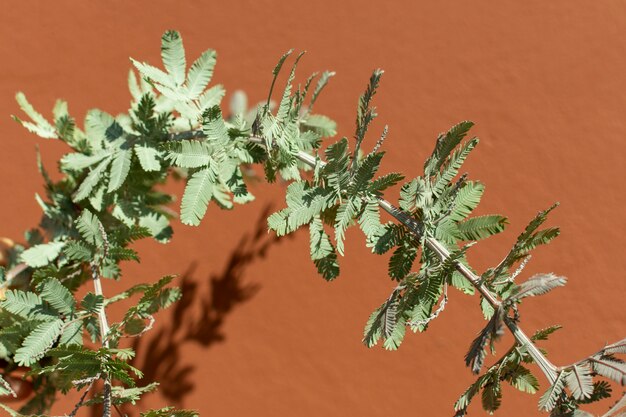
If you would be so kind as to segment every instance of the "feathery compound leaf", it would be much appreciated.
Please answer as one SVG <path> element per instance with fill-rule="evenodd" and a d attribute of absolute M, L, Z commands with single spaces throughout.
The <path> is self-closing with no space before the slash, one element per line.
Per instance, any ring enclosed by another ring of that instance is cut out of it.
<path fill-rule="evenodd" d="M 337 262 L 337 256 L 334 248 L 328 235 L 324 230 L 322 220 L 318 214 L 309 225 L 310 237 L 310 255 L 316 266 L 319 273 L 328 281 L 329 281 L 335 278 L 339 275 L 339 266 Z"/>
<path fill-rule="evenodd" d="M 43 138 L 50 139 L 55 139 L 58 137 L 55 129 L 40 113 L 39 114 L 27 100 L 25 96 L 21 91 L 16 94 L 16 100 L 21 109 L 34 123 L 23 121 L 14 116 L 14 119 L 25 127 L 29 131 Z"/>
<path fill-rule="evenodd" d="M 457 175 L 462 165 L 470 153 L 478 143 L 478 138 L 473 138 L 473 139 L 464 144 L 453 153 L 448 159 L 443 166 L 442 171 L 436 178 L 434 183 L 433 190 L 436 195 L 440 195 L 443 191 Z"/>
<path fill-rule="evenodd" d="M 449 216 L 453 221 L 461 221 L 469 216 L 470 214 L 478 205 L 484 192 L 484 185 L 479 182 L 467 181 L 461 188 L 456 195 L 453 204 L 453 209 Z"/>
<path fill-rule="evenodd" d="M 565 285 L 567 281 L 566 278 L 557 276 L 551 273 L 546 274 L 539 274 L 535 275 L 517 287 L 509 298 L 507 299 L 517 301 L 525 297 L 542 295 L 557 287 Z"/>
<path fill-rule="evenodd" d="M 192 65 L 187 76 L 187 87 L 189 99 L 196 99 L 204 90 L 212 78 L 216 61 L 216 51 L 209 49 L 202 54 Z"/>
<path fill-rule="evenodd" d="M 271 215 L 268 219 L 268 227 L 273 230 L 280 236 L 290 233 L 294 231 L 303 225 L 308 223 L 323 210 L 325 203 L 325 196 L 323 188 L 311 187 L 304 181 L 297 181 L 292 183 L 287 187 L 286 198 L 288 207 L 278 212 Z"/>
<path fill-rule="evenodd" d="M 624 353 L 626 353 L 626 339 L 623 339 L 620 341 L 607 346 L 603 349 L 603 352 L 607 354 Z"/>
<path fill-rule="evenodd" d="M 562 326 L 558 325 L 554 325 L 547 328 L 536 331 L 532 337 L 531 338 L 532 341 L 548 340 L 549 335 L 553 333 L 562 328 Z"/>
<path fill-rule="evenodd" d="M 49 319 L 50 315 L 44 315 L 42 311 L 42 300 L 39 295 L 34 293 L 16 290 L 8 290 L 5 294 L 5 299 L 0 302 L 1 308 L 11 313 L 26 319 Z"/>
<path fill-rule="evenodd" d="M 465 357 L 466 366 L 471 367 L 473 373 L 477 374 L 480 372 L 486 356 L 485 347 L 490 340 L 492 343 L 500 337 L 502 333 L 502 324 L 504 313 L 503 307 L 499 307 L 495 314 L 491 318 L 485 327 L 473 341 L 468 352 Z"/>
<path fill-rule="evenodd" d="M 75 301 L 72 294 L 60 281 L 55 278 L 49 278 L 42 283 L 41 290 L 41 298 L 50 304 L 54 309 L 60 313 L 68 315 L 74 311 L 75 305 Z"/>
<path fill-rule="evenodd" d="M 591 373 L 591 369 L 587 366 L 583 365 L 583 366 L 574 365 L 569 371 L 566 376 L 565 379 L 567 386 L 571 391 L 575 399 L 582 399 L 589 398 L 593 392 L 594 388 Z"/>
<path fill-rule="evenodd" d="M 335 122 L 326 116 L 320 115 L 311 115 L 306 118 L 302 123 L 302 125 L 318 133 L 322 137 L 331 137 L 337 135 L 337 126 Z"/>
<path fill-rule="evenodd" d="M 368 242 L 374 242 L 382 231 L 383 227 L 380 221 L 380 215 L 378 203 L 375 201 L 368 201 L 365 206 L 359 218 L 358 222 L 361 229 L 365 235 Z"/>
<path fill-rule="evenodd" d="M 417 251 L 418 251 L 416 243 L 412 240 L 405 240 L 393 253 L 389 260 L 388 269 L 389 276 L 394 279 L 400 280 L 409 274 L 410 271 L 417 256 Z"/>
<path fill-rule="evenodd" d="M 111 160 L 110 156 L 103 159 L 87 176 L 83 181 L 76 192 L 73 197 L 73 202 L 79 202 L 83 200 L 88 197 L 94 188 L 101 182 L 104 173 L 108 167 Z"/>
<path fill-rule="evenodd" d="M 331 145 L 324 151 L 327 159 L 327 164 L 323 169 L 327 179 L 329 187 L 334 190 L 336 197 L 337 198 L 341 199 L 342 191 L 346 189 L 350 180 L 350 176 L 348 172 L 349 157 L 348 156 L 348 142 L 346 137 Z"/>
<path fill-rule="evenodd" d="M 330 78 L 337 74 L 331 71 L 324 71 L 319 79 L 311 97 L 310 103 L 309 104 L 308 111 L 311 112 L 316 101 L 319 95 L 324 88 L 327 84 Z"/>
<path fill-rule="evenodd" d="M 562 371 L 558 373 L 558 374 L 556 379 L 550 388 L 544 393 L 540 399 L 539 404 L 539 409 L 543 411 L 550 411 L 555 408 L 558 399 L 563 392 L 565 388 L 565 379 L 568 371 Z"/>
<path fill-rule="evenodd" d="M 383 346 L 386 350 L 397 350 L 400 346 L 404 338 L 406 331 L 406 321 L 404 317 L 400 316 L 396 318 L 396 322 L 390 332 L 388 329 L 387 323 L 383 329 L 383 333 L 385 338 Z"/>
<path fill-rule="evenodd" d="M 367 188 L 378 170 L 385 152 L 378 153 L 369 153 L 358 166 L 353 176 L 352 183 L 348 190 L 349 196 L 355 196 L 360 192 Z"/>
<path fill-rule="evenodd" d="M 126 179 L 130 170 L 132 153 L 131 149 L 120 149 L 115 152 L 111 166 L 110 178 L 108 186 L 108 192 L 110 193 L 120 188 Z"/>
<path fill-rule="evenodd" d="M 507 378 L 511 385 L 520 391 L 532 394 L 536 393 L 539 387 L 539 383 L 536 377 L 527 369 L 521 366 L 517 366 L 514 371 L 511 372 Z"/>
<path fill-rule="evenodd" d="M 75 321 L 73 322 L 69 322 L 64 329 L 60 339 L 59 340 L 59 345 L 75 345 L 82 346 L 83 342 L 83 323 L 79 321 Z"/>
<path fill-rule="evenodd" d="M 519 257 L 527 254 L 538 246 L 547 244 L 549 243 L 560 234 L 560 230 L 557 226 L 552 228 L 548 228 L 537 232 L 530 237 L 521 244 L 519 248 L 515 253 Z"/>
<path fill-rule="evenodd" d="M 196 411 L 192 410 L 178 410 L 171 407 L 168 407 L 156 410 L 151 410 L 147 412 L 142 412 L 140 417 L 196 417 L 200 414 Z"/>
<path fill-rule="evenodd" d="M 499 378 L 495 377 L 488 382 L 484 385 L 481 397 L 483 409 L 491 414 L 498 410 L 501 404 L 502 394 L 500 382 Z"/>
<path fill-rule="evenodd" d="M 373 252 L 377 254 L 383 254 L 387 252 L 392 248 L 399 245 L 403 242 L 405 235 L 408 232 L 404 226 L 394 223 L 386 223 L 381 231 L 381 235 L 380 235 L 372 249 Z"/>
<path fill-rule="evenodd" d="M 106 157 L 112 154 L 108 151 L 99 151 L 92 155 L 87 155 L 80 153 L 73 153 L 67 154 L 62 157 L 60 162 L 64 169 L 69 170 L 82 170 L 88 167 L 92 166 L 96 164 Z"/>
<path fill-rule="evenodd" d="M 64 323 L 60 318 L 52 321 L 48 321 L 41 323 L 27 336 L 22 345 L 15 353 L 14 360 L 21 366 L 29 366 L 36 362 L 43 357 L 46 351 L 51 348 L 54 343 L 61 334 Z"/>
<path fill-rule="evenodd" d="M 395 185 L 405 177 L 400 173 L 392 172 L 393 173 L 386 174 L 376 179 L 369 184 L 368 190 L 376 196 L 380 196 L 384 190 Z"/>
<path fill-rule="evenodd" d="M 102 226 L 100 221 L 97 216 L 87 209 L 84 209 L 81 215 L 76 222 L 76 227 L 79 232 L 85 241 L 90 244 L 96 246 L 103 242 L 103 238 L 101 230 Z"/>
<path fill-rule="evenodd" d="M 422 178 L 418 177 L 403 185 L 400 191 L 400 196 L 399 205 L 405 211 L 413 213 L 417 207 L 421 208 L 424 204 L 428 195 L 430 195 L 430 191 L 426 190 L 426 184 Z"/>
<path fill-rule="evenodd" d="M 49 243 L 36 245 L 24 251 L 20 256 L 21 260 L 29 266 L 35 268 L 44 266 L 48 264 L 52 261 L 57 258 L 65 244 L 64 242 L 51 242 Z"/>
<path fill-rule="evenodd" d="M 353 155 L 353 163 L 355 163 L 359 153 L 360 147 L 370 124 L 375 118 L 377 116 L 376 109 L 370 106 L 370 102 L 375 94 L 380 82 L 380 80 L 384 71 L 380 69 L 375 69 L 370 77 L 368 85 L 365 91 L 359 98 L 359 104 L 357 108 L 357 113 L 355 137 L 356 141 L 355 149 Z"/>
<path fill-rule="evenodd" d="M 130 60 L 140 73 L 142 75 L 146 78 L 152 81 L 172 90 L 176 88 L 176 85 L 173 79 L 166 73 L 161 70 L 146 63 L 142 63 L 131 58 Z"/>
<path fill-rule="evenodd" d="M 503 231 L 508 223 L 507 218 L 499 215 L 488 215 L 484 216 L 474 217 L 457 224 L 458 231 L 462 240 L 481 240 Z"/>
<path fill-rule="evenodd" d="M 215 174 L 210 168 L 199 171 L 193 174 L 189 180 L 185 189 L 181 205 L 181 219 L 182 223 L 195 226 L 199 225 L 206 212 L 206 210 L 213 193 L 213 187 L 215 180 Z"/>
<path fill-rule="evenodd" d="M 293 97 L 291 96 L 292 88 L 292 83 L 295 78 L 296 69 L 300 59 L 301 59 L 305 52 L 301 52 L 296 58 L 293 65 L 290 73 L 288 77 L 282 97 L 280 102 L 279 107 L 276 113 L 276 118 L 281 122 L 286 120 L 288 114 L 291 109 L 293 102 Z"/>
<path fill-rule="evenodd" d="M 339 206 L 336 217 L 335 224 L 335 236 L 338 254 L 344 255 L 344 242 L 345 232 L 348 227 L 354 218 L 358 210 L 353 200 L 348 200 Z"/>
<path fill-rule="evenodd" d="M 176 84 L 179 86 L 183 84 L 185 79 L 186 65 L 185 53 L 181 36 L 177 31 L 170 30 L 165 32 L 162 37 L 161 54 L 164 66 Z"/>
<path fill-rule="evenodd" d="M 427 160 L 424 167 L 425 173 L 427 177 L 434 176 L 453 150 L 462 140 L 467 134 L 469 130 L 473 125 L 473 122 L 468 121 L 464 121 L 452 127 L 447 133 L 439 135 L 435 148 L 431 156 Z"/>
<path fill-rule="evenodd" d="M 599 355 L 592 357 L 588 360 L 595 372 L 605 377 L 613 380 L 621 384 L 622 386 L 626 385 L 626 363 L 623 362 L 609 355 Z"/>
<path fill-rule="evenodd" d="M 203 115 L 203 131 L 207 137 L 207 140 L 212 142 L 218 146 L 223 147 L 228 143 L 229 139 L 228 131 L 224 122 L 220 107 L 217 105 L 206 110 Z"/>
<path fill-rule="evenodd" d="M 146 171 L 158 171 L 161 169 L 161 165 L 159 161 L 160 152 L 153 148 L 146 145 L 135 145 L 134 150 L 137 157 L 143 170 Z"/>
<path fill-rule="evenodd" d="M 381 337 L 382 336 L 386 337 L 391 336 L 397 323 L 397 298 L 403 287 L 396 287 L 388 299 L 377 309 L 371 314 L 365 327 L 363 342 L 368 348 L 370 348 L 377 344 Z M 401 327 L 405 327 L 403 323 Z"/>
<path fill-rule="evenodd" d="M 211 149 L 207 143 L 203 141 L 189 140 L 185 140 L 178 143 L 171 145 L 171 149 L 168 152 L 167 158 L 171 160 L 173 165 L 183 168 L 196 168 L 208 166 L 212 160 L 211 157 L 212 153 Z"/>

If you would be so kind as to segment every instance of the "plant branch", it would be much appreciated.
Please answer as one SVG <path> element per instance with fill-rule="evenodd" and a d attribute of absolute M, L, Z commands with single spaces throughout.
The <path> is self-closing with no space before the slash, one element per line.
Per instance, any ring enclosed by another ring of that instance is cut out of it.
<path fill-rule="evenodd" d="M 505 324 L 517 342 L 528 349 L 529 354 L 542 371 L 551 384 L 556 380 L 558 368 L 548 360 L 546 356 L 539 350 L 513 319 L 505 318 Z M 378 201 L 379 206 L 394 218 L 408 228 L 416 238 L 422 238 L 422 227 L 418 222 L 386 200 L 381 197 Z M 502 304 L 481 281 L 479 277 L 471 271 L 468 267 L 461 263 L 455 261 L 455 269 L 474 286 L 477 291 L 484 297 L 491 306 L 496 309 Z M 432 237 L 427 237 L 424 244 L 436 253 L 443 262 L 450 258 L 450 253 L 439 241 Z M 198 139 L 206 137 L 201 130 L 191 130 L 182 132 L 169 134 L 166 140 L 175 140 Z M 319 160 L 314 156 L 300 150 L 296 158 L 313 169 L 318 162 L 322 167 L 327 163 Z M 266 147 L 265 139 L 257 136 L 252 136 L 247 139 L 253 143 Z"/>
<path fill-rule="evenodd" d="M 548 380 L 552 383 L 556 380 L 556 368 L 534 344 L 530 339 L 519 327 L 512 319 L 505 320 L 507 326 L 519 344 L 527 348 L 530 355 L 540 368 Z M 379 198 L 378 202 L 380 207 L 405 226 L 419 239 L 422 234 L 422 230 L 419 223 L 383 198 Z M 461 263 L 455 261 L 455 269 L 465 277 L 489 303 L 493 307 L 497 309 L 501 303 L 469 268 Z M 438 241 L 435 238 L 429 237 L 425 239 L 425 245 L 435 252 L 443 262 L 450 257 L 449 251 Z M 299 160 L 311 167 L 315 167 L 316 161 L 315 157 L 304 152 L 300 151 L 298 155 Z M 261 137 L 253 137 L 248 138 L 251 142 L 264 145 L 265 141 Z M 325 162 L 321 161 L 320 164 L 325 165 Z"/>

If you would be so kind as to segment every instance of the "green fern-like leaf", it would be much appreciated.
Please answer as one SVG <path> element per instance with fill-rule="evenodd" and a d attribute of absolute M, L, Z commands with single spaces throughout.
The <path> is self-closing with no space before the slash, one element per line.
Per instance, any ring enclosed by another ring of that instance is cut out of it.
<path fill-rule="evenodd" d="M 345 232 L 357 213 L 358 209 L 356 201 L 352 200 L 348 200 L 340 205 L 337 212 L 335 223 L 335 238 L 338 252 L 342 255 L 344 254 L 344 246 Z"/>
<path fill-rule="evenodd" d="M 216 105 L 206 110 L 203 115 L 203 131 L 207 137 L 207 140 L 216 146 L 221 147 L 225 147 L 229 140 L 228 130 L 223 119 L 220 107 Z"/>
<path fill-rule="evenodd" d="M 105 158 L 93 169 L 92 169 L 83 181 L 76 192 L 73 197 L 74 202 L 79 202 L 83 200 L 89 196 L 94 189 L 103 179 L 103 175 L 106 171 L 108 167 L 111 162 L 111 156 Z"/>
<path fill-rule="evenodd" d="M 170 31 L 165 32 L 162 37 L 161 53 L 164 66 L 176 84 L 180 86 L 184 83 L 186 70 L 186 64 L 185 53 L 181 36 L 177 31 Z"/>
<path fill-rule="evenodd" d="M 75 301 L 72 294 L 60 281 L 55 278 L 51 278 L 44 281 L 41 285 L 41 298 L 50 304 L 54 309 L 60 313 L 68 315 L 74 311 L 75 307 Z"/>
<path fill-rule="evenodd" d="M 98 245 L 103 243 L 103 238 L 101 230 L 103 226 L 97 216 L 90 211 L 86 209 L 81 213 L 81 215 L 76 222 L 76 227 L 79 232 L 83 238 L 86 242 L 92 245 Z"/>
<path fill-rule="evenodd" d="M 52 316 L 46 313 L 43 306 L 43 302 L 40 296 L 32 292 L 28 292 L 16 290 L 8 290 L 5 294 L 6 299 L 0 302 L 0 307 L 8 312 L 26 319 L 49 320 Z"/>
<path fill-rule="evenodd" d="M 453 203 L 453 209 L 450 215 L 451 219 L 458 222 L 463 220 L 468 217 L 471 213 L 478 205 L 484 192 L 484 185 L 479 182 L 467 181 L 458 192 Z"/>
<path fill-rule="evenodd" d="M 381 233 L 383 228 L 382 224 L 380 222 L 380 215 L 378 203 L 375 201 L 368 201 L 365 205 L 361 214 L 360 214 L 358 222 L 361 229 L 365 235 L 368 242 L 374 242 Z"/>
<path fill-rule="evenodd" d="M 537 392 L 539 387 L 539 383 L 536 377 L 527 369 L 521 366 L 517 366 L 513 371 L 511 371 L 507 377 L 507 379 L 511 384 L 512 386 L 521 391 L 526 393 L 533 394 Z"/>
<path fill-rule="evenodd" d="M 565 378 L 568 372 L 566 371 L 562 371 L 558 373 L 558 374 L 556 379 L 550 387 L 542 396 L 539 401 L 539 409 L 543 411 L 550 411 L 554 409 L 557 404 L 558 399 L 565 388 Z"/>
<path fill-rule="evenodd" d="M 434 150 L 431 156 L 427 160 L 424 167 L 425 173 L 427 177 L 433 176 L 444 163 L 450 154 L 468 133 L 469 129 L 473 126 L 473 122 L 465 121 L 454 126 L 446 133 L 439 136 Z"/>
<path fill-rule="evenodd" d="M 337 127 L 335 122 L 326 116 L 320 115 L 311 115 L 305 119 L 302 123 L 306 127 L 318 133 L 322 137 L 331 137 L 337 135 Z"/>
<path fill-rule="evenodd" d="M 441 173 L 437 175 L 433 186 L 433 190 L 436 195 L 440 195 L 443 191 L 457 175 L 463 163 L 478 143 L 478 138 L 473 138 L 473 139 L 464 144 L 453 153 L 443 165 Z"/>
<path fill-rule="evenodd" d="M 49 350 L 61 334 L 64 322 L 60 319 L 43 322 L 36 326 L 34 330 L 27 336 L 22 345 L 16 352 L 14 358 L 15 362 L 22 366 L 29 366 L 36 362 L 43 357 L 47 350 Z"/>
<path fill-rule="evenodd" d="M 171 146 L 168 152 L 167 157 L 173 165 L 183 168 L 197 168 L 207 166 L 212 162 L 212 151 L 207 142 L 186 140 Z"/>
<path fill-rule="evenodd" d="M 321 219 L 318 214 L 309 225 L 310 235 L 310 251 L 311 257 L 319 273 L 328 281 L 332 280 L 339 275 L 339 266 L 337 261 L 337 257 L 334 246 L 332 244 L 330 238 L 323 228 L 323 224 Z"/>
<path fill-rule="evenodd" d="M 160 153 L 159 151 L 151 147 L 144 145 L 136 145 L 134 148 L 135 153 L 143 170 L 148 172 L 153 171 L 158 171 L 161 169 L 161 165 L 159 161 Z"/>
<path fill-rule="evenodd" d="M 119 149 L 114 155 L 112 159 L 110 177 L 108 187 L 108 192 L 110 193 L 117 190 L 122 186 L 130 170 L 132 153 L 131 149 Z"/>
<path fill-rule="evenodd" d="M 389 261 L 388 271 L 390 276 L 399 281 L 409 274 L 410 271 L 417 256 L 417 245 L 409 240 L 405 240 L 394 252 Z"/>
<path fill-rule="evenodd" d="M 575 365 L 571 367 L 570 372 L 566 375 L 565 379 L 567 387 L 571 390 L 573 397 L 579 400 L 589 398 L 594 390 L 592 375 L 589 366 L 583 366 Z"/>
<path fill-rule="evenodd" d="M 64 242 L 51 242 L 49 243 L 36 245 L 24 251 L 20 256 L 21 260 L 29 266 L 34 268 L 37 267 L 41 267 L 47 265 L 52 261 L 58 257 L 65 244 Z"/>
<path fill-rule="evenodd" d="M 379 168 L 381 162 L 385 152 L 380 152 L 378 153 L 374 153 L 368 154 L 358 166 L 352 179 L 352 183 L 348 189 L 349 196 L 355 196 L 360 192 L 367 189 Z"/>
<path fill-rule="evenodd" d="M 214 69 L 216 62 L 216 52 L 210 49 L 202 53 L 202 55 L 192 64 L 187 77 L 187 90 L 189 99 L 195 99 L 200 96 L 212 78 Z"/>
<path fill-rule="evenodd" d="M 458 231 L 462 240 L 481 240 L 503 231 L 508 223 L 507 218 L 499 215 L 488 215 L 484 216 L 474 217 L 457 224 Z"/>
<path fill-rule="evenodd" d="M 18 92 L 16 95 L 16 100 L 23 112 L 34 122 L 23 121 L 14 116 L 14 119 L 27 129 L 29 131 L 43 138 L 50 139 L 55 139 L 59 136 L 57 136 L 55 127 L 50 124 L 51 123 L 40 114 L 34 108 L 28 101 L 22 92 Z"/>
<path fill-rule="evenodd" d="M 547 274 L 539 274 L 535 275 L 514 289 L 512 295 L 507 299 L 516 301 L 529 296 L 536 296 L 545 294 L 553 289 L 566 284 L 567 280 L 563 277 L 557 276 L 551 273 Z"/>
<path fill-rule="evenodd" d="M 215 181 L 215 173 L 209 168 L 194 173 L 189 180 L 184 192 L 181 205 L 181 220 L 184 224 L 197 226 L 204 216 L 208 205 L 213 193 L 213 185 Z"/>

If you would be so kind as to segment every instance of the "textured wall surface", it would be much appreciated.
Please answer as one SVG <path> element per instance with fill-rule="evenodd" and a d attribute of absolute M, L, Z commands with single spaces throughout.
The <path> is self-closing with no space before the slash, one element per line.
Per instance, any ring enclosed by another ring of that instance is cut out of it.
<path fill-rule="evenodd" d="M 265 98 L 276 59 L 289 47 L 308 50 L 299 71 L 302 78 L 314 70 L 333 69 L 338 73 L 318 104 L 318 110 L 338 120 L 341 134 L 352 135 L 357 99 L 374 67 L 386 70 L 376 102 L 380 115 L 373 132 L 390 125 L 383 171 L 400 170 L 410 176 L 418 173 L 438 133 L 464 118 L 476 122 L 474 133 L 483 140 L 466 167 L 471 177 L 481 179 L 488 187 L 479 213 L 500 212 L 511 217 L 508 232 L 471 250 L 470 259 L 478 270 L 497 264 L 531 216 L 557 199 L 561 204 L 549 224 L 562 226 L 562 236 L 548 247 L 539 249 L 524 273 L 553 272 L 569 277 L 569 285 L 541 299 L 528 299 L 522 310 L 523 327 L 529 332 L 558 322 L 566 326 L 547 345 L 556 364 L 566 364 L 626 335 L 624 318 L 626 223 L 626 139 L 626 4 L 615 1 L 512 1 L 432 2 L 282 1 L 217 1 L 14 2 L 0 13 L 0 170 L 1 176 L 0 235 L 21 238 L 23 231 L 37 223 L 40 213 L 32 195 L 42 189 L 35 165 L 35 144 L 39 145 L 50 168 L 66 150 L 61 144 L 34 138 L 8 118 L 18 110 L 13 98 L 16 90 L 23 90 L 39 110 L 49 109 L 59 95 L 70 102 L 70 112 L 81 120 L 87 109 L 97 107 L 114 114 L 127 109 L 130 97 L 125 86 L 130 57 L 159 64 L 159 39 L 164 29 L 180 29 L 190 58 L 210 47 L 219 51 L 215 82 L 223 83 L 229 92 L 243 88 L 254 102 Z M 104 282 L 108 293 L 171 273 L 180 274 L 185 296 L 177 307 L 158 316 L 156 329 L 138 344 L 139 367 L 145 367 L 147 379 L 163 382 L 160 390 L 141 405 L 154 407 L 170 404 L 201 410 L 203 416 L 313 416 L 452 415 L 452 404 L 473 378 L 463 364 L 463 354 L 483 324 L 476 299 L 453 292 L 449 306 L 426 334 L 408 335 L 400 351 L 369 350 L 360 343 L 364 322 L 394 287 L 386 276 L 386 260 L 368 253 L 358 229 L 349 234 L 341 278 L 332 283 L 323 282 L 308 259 L 308 235 L 304 233 L 276 242 L 265 232 L 264 211 L 283 206 L 281 186 L 256 185 L 256 202 L 227 213 L 212 206 L 201 227 L 191 229 L 176 222 L 173 242 L 166 246 L 146 241 L 139 245 L 142 265 L 126 265 L 122 282 Z M 538 398 L 506 389 L 501 416 L 535 416 Z M 61 401 L 54 411 L 67 414 L 74 399 Z M 511 338 L 504 338 L 500 351 L 508 348 Z M 169 187 L 180 196 L 180 183 Z M 475 403 L 472 415 L 483 415 Z"/>

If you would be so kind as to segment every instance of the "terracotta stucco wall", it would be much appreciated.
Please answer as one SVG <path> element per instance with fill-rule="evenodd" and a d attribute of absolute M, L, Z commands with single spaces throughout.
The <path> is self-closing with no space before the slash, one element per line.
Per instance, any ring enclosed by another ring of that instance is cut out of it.
<path fill-rule="evenodd" d="M 10 120 L 9 115 L 18 111 L 13 99 L 15 91 L 24 90 L 38 109 L 49 109 L 59 95 L 69 101 L 72 114 L 80 118 L 92 106 L 114 113 L 126 110 L 130 99 L 125 86 L 130 56 L 158 63 L 160 33 L 172 27 L 182 32 L 190 58 L 211 47 L 220 53 L 215 79 L 229 90 L 244 89 L 254 102 L 265 97 L 274 63 L 282 52 L 292 47 L 309 51 L 299 69 L 302 77 L 314 70 L 332 69 L 338 72 L 317 108 L 339 121 L 340 134 L 351 135 L 357 98 L 373 68 L 386 69 L 377 103 L 380 116 L 373 132 L 390 125 L 384 168 L 416 175 L 438 132 L 465 118 L 478 123 L 473 132 L 483 140 L 466 169 L 488 185 L 480 213 L 501 212 L 510 216 L 509 232 L 475 248 L 470 258 L 478 269 L 496 264 L 530 217 L 556 200 L 562 203 L 550 223 L 562 226 L 562 236 L 549 247 L 538 250 L 524 275 L 550 271 L 570 277 L 569 285 L 542 299 L 530 299 L 522 308 L 523 327 L 529 331 L 559 322 L 566 327 L 547 344 L 555 363 L 566 364 L 626 335 L 624 320 L 626 168 L 626 4 L 616 1 L 437 1 L 367 2 L 363 1 L 95 2 L 4 2 L 0 18 L 0 99 L 1 235 L 17 237 L 38 221 L 40 212 L 32 196 L 42 185 L 36 172 L 34 148 L 38 143 L 49 166 L 66 150 L 61 144 L 34 138 Z M 139 345 L 140 364 L 148 357 L 147 377 L 163 382 L 161 392 L 151 396 L 144 406 L 176 405 L 200 410 L 204 416 L 314 416 L 451 415 L 452 403 L 473 379 L 461 359 L 482 322 L 476 299 L 453 294 L 448 308 L 426 334 L 408 336 L 399 352 L 366 349 L 360 342 L 364 322 L 394 286 L 386 276 L 386 260 L 367 253 L 359 231 L 350 232 L 342 276 L 330 285 L 317 276 L 307 256 L 308 236 L 302 233 L 276 243 L 266 234 L 262 211 L 283 205 L 280 186 L 253 186 L 258 201 L 227 213 L 213 207 L 200 227 L 191 228 L 175 223 L 175 238 L 169 246 L 141 243 L 142 265 L 126 265 L 121 283 L 105 283 L 106 293 L 169 273 L 184 274 L 185 298 L 177 308 L 159 315 L 157 328 Z M 537 398 L 506 389 L 502 416 L 535 416 Z M 63 400 L 54 412 L 68 412 L 71 402 Z M 180 184 L 170 187 L 180 195 Z"/>

